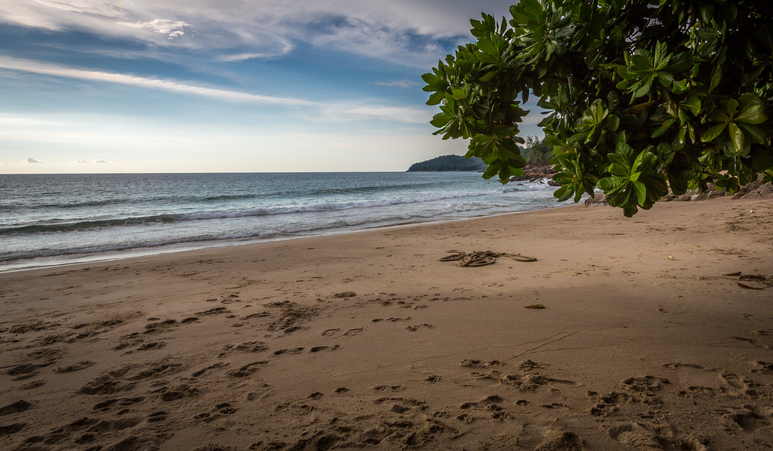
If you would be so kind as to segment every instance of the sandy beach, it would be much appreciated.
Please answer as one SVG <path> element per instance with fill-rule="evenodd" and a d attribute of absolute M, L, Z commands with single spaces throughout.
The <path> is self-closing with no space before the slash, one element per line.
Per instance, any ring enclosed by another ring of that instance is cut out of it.
<path fill-rule="evenodd" d="M 618 208 L 577 206 L 454 222 L 410 226 L 81 265 L 0 274 L 0 450 L 316 450 L 339 449 L 566 450 L 765 450 L 773 446 L 773 204 L 770 200 L 732 200 L 726 197 L 703 202 L 662 203 L 627 220 Z M 537 257 L 536 263 L 501 257 L 492 266 L 466 267 L 438 260 L 452 250 L 505 252 Z"/>

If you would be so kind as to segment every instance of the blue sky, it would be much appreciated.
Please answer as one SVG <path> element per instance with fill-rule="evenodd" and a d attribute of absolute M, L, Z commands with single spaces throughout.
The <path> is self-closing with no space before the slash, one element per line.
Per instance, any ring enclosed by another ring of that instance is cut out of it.
<path fill-rule="evenodd" d="M 445 154 L 464 154 L 465 141 L 442 141 L 428 123 L 436 108 L 427 106 L 420 76 L 458 45 L 470 41 L 469 20 L 484 11 L 502 17 L 512 2 L 487 0 L 351 0 L 273 1 L 249 0 L 0 0 L 0 173 L 171 172 L 402 171 L 415 162 Z M 533 113 L 522 126 L 524 135 L 540 135 L 535 107 L 529 104 Z"/>

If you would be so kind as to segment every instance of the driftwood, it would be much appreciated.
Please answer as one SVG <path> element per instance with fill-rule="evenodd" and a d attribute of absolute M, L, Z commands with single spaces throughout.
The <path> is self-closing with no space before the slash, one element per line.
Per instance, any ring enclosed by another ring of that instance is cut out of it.
<path fill-rule="evenodd" d="M 460 267 L 476 267 L 490 265 L 495 263 L 497 258 L 508 257 L 516 261 L 523 262 L 533 262 L 538 260 L 533 257 L 524 256 L 520 254 L 506 253 L 500 253 L 489 251 L 476 251 L 469 253 L 461 251 L 452 250 L 447 252 L 452 254 L 438 260 L 445 262 L 452 261 L 458 261 Z"/>

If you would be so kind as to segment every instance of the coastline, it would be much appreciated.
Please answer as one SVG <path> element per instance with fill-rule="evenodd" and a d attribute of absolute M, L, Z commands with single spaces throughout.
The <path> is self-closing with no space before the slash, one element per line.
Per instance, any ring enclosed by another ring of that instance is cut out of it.
<path fill-rule="evenodd" d="M 556 202 L 553 206 L 546 206 L 533 210 L 524 210 L 495 213 L 485 213 L 459 218 L 444 218 L 436 220 L 421 220 L 381 225 L 352 226 L 343 228 L 264 237 L 256 237 L 232 239 L 221 239 L 205 241 L 162 244 L 157 246 L 107 250 L 103 251 L 86 253 L 60 254 L 0 262 L 0 274 L 56 267 L 61 268 L 73 265 L 88 264 L 95 264 L 160 255 L 175 254 L 183 252 L 203 251 L 208 249 L 227 248 L 235 246 L 252 245 L 280 241 L 331 236 L 342 234 L 356 233 L 400 227 L 409 227 L 417 225 L 428 225 L 506 215 L 525 213 L 556 208 L 562 208 L 574 205 L 565 203 L 561 204 Z"/>
<path fill-rule="evenodd" d="M 577 206 L 217 248 L 67 266 L 0 273 L 0 448 L 21 449 L 43 443 L 48 450 L 101 446 L 105 449 L 499 449 L 752 449 L 773 444 L 773 373 L 769 353 L 773 342 L 772 303 L 773 204 L 768 200 L 718 199 L 704 202 L 662 203 L 627 220 L 617 208 Z M 453 249 L 519 253 L 539 259 L 531 264 L 501 258 L 493 265 L 468 269 L 437 260 Z M 540 303 L 545 309 L 523 308 Z"/>

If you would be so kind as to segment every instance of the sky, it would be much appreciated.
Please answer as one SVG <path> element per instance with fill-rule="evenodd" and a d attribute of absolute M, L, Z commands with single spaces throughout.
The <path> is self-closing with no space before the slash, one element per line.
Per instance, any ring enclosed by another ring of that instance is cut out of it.
<path fill-rule="evenodd" d="M 477 0 L 137 0 L 0 0 L 0 173 L 75 173 L 404 171 L 413 163 L 446 154 L 465 154 L 467 142 L 441 139 L 428 122 L 438 108 L 427 106 L 421 76 L 459 45 L 472 41 L 469 20 L 485 12 L 501 17 L 506 14 L 511 1 Z M 522 136 L 541 135 L 536 105 L 526 105 L 532 112 L 522 125 Z"/>

